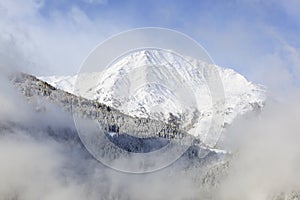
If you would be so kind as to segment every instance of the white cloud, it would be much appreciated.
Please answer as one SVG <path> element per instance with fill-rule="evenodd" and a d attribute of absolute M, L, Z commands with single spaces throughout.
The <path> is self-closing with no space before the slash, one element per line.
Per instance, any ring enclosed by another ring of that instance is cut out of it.
<path fill-rule="evenodd" d="M 11 39 L 26 58 L 28 62 L 27 66 L 21 67 L 30 73 L 43 75 L 48 74 L 76 74 L 82 62 L 92 49 L 110 35 L 117 32 L 125 27 L 121 25 L 111 23 L 108 19 L 98 19 L 91 20 L 82 9 L 77 6 L 71 6 L 67 11 L 51 10 L 48 17 L 41 15 L 39 10 L 44 5 L 40 1 L 30 0 L 25 3 L 18 0 L 0 2 L 0 25 L 1 31 L 0 38 L 7 38 Z"/>
<path fill-rule="evenodd" d="M 11 18 L 9 19 L 14 19 L 18 20 L 22 18 L 26 18 L 33 17 L 36 15 L 37 11 L 43 4 L 44 3 L 40 0 L 30 0 L 25 3 L 21 0 L 16 0 L 6 1 L 2 0 L 1 2 L 0 0 L 0 15 L 6 19 Z"/>
<path fill-rule="evenodd" d="M 22 140 L 19 138 L 1 138 L 0 143 L 0 159 L 1 163 L 0 170 L 0 194 L 2 199 L 10 199 L 21 198 L 25 200 L 49 199 L 80 199 L 84 198 L 80 187 L 74 183 L 65 183 L 59 172 L 65 159 L 54 149 L 60 147 L 53 144 L 49 144 L 38 143 L 30 139 L 23 136 Z"/>
<path fill-rule="evenodd" d="M 293 96 L 280 103 L 268 102 L 266 107 L 263 112 L 259 117 L 255 116 L 249 116 L 245 119 L 238 120 L 227 132 L 228 147 L 231 147 L 235 155 L 231 163 L 228 176 L 222 181 L 220 189 L 220 199 L 243 199 L 247 200 L 268 199 L 273 195 L 277 195 L 283 192 L 299 191 L 300 186 L 299 181 L 300 177 L 298 171 L 300 163 L 300 147 L 298 143 L 300 138 L 299 129 L 300 129 L 298 121 L 300 111 L 298 105 L 300 92 L 291 90 Z"/>
<path fill-rule="evenodd" d="M 108 2 L 108 0 L 82 0 L 85 2 L 91 4 L 107 4 Z"/>
<path fill-rule="evenodd" d="M 81 9 L 76 6 L 74 6 L 71 8 L 70 15 L 72 20 L 77 24 L 82 27 L 87 27 L 91 28 L 93 26 L 92 22 L 89 18 Z"/>
<path fill-rule="evenodd" d="M 285 39 L 277 38 L 265 30 L 259 29 L 263 24 L 256 29 L 247 28 L 247 24 L 237 22 L 233 23 L 222 32 L 215 28 L 213 24 L 205 24 L 198 33 L 212 42 L 212 51 L 222 58 L 226 57 L 238 66 L 249 68 L 253 66 L 254 75 L 259 76 L 276 89 L 281 86 L 289 95 L 284 97 L 295 97 L 286 100 L 284 105 L 266 107 L 267 109 L 261 119 L 248 120 L 231 129 L 233 137 L 229 137 L 231 145 L 240 151 L 231 169 L 229 179 L 224 180 L 220 193 L 223 199 L 259 199 L 278 189 L 289 189 L 295 186 L 300 187 L 298 171 L 299 163 L 299 118 L 299 88 L 292 88 L 292 81 L 296 75 L 299 80 L 299 50 Z M 131 197 L 139 200 L 142 195 L 145 199 L 155 198 L 160 199 L 179 199 L 185 197 L 195 198 L 200 196 L 197 186 L 191 181 L 196 172 L 190 174 L 191 176 L 176 174 L 170 177 L 163 172 L 145 177 L 130 176 L 116 173 L 102 167 L 76 147 L 58 143 L 47 137 L 36 140 L 27 135 L 36 134 L 46 134 L 40 128 L 37 132 L 22 130 L 12 137 L 1 135 L 0 146 L 0 196 L 7 199 L 22 196 L 23 199 L 98 199 L 107 195 L 118 197 Z M 52 11 L 48 20 L 39 13 L 40 4 L 32 0 L 25 3 L 20 0 L 0 1 L 0 65 L 1 73 L 11 67 L 35 73 L 72 73 L 76 72 L 81 61 L 93 47 L 111 33 L 115 33 L 127 25 L 112 24 L 103 19 L 92 20 L 79 7 L 73 6 L 64 13 L 57 11 Z M 2 106 L 0 110 L 1 116 L 7 119 L 24 119 L 29 118 L 34 121 L 37 117 L 28 116 L 26 105 L 19 96 L 13 94 L 4 79 L 0 79 L 0 102 Z M 274 43 L 272 50 L 262 51 L 263 45 L 258 44 L 269 36 Z M 59 120 L 61 125 L 65 124 L 64 117 L 58 112 L 54 111 L 58 117 L 50 117 L 43 121 L 47 123 L 53 119 Z M 28 126 L 40 126 L 39 122 L 26 121 Z M 261 31 L 265 33 L 263 37 L 254 34 Z"/>

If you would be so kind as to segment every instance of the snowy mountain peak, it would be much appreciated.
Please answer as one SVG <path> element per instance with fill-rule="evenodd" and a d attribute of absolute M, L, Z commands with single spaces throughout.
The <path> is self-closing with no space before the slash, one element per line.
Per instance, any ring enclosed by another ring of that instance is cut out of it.
<path fill-rule="evenodd" d="M 118 59 L 108 68 L 100 72 L 79 75 L 85 81 L 77 81 L 75 89 L 76 76 L 70 77 L 39 77 L 54 86 L 64 90 L 75 93 L 90 99 L 95 99 L 101 102 L 116 108 L 130 115 L 141 117 L 148 117 L 166 121 L 168 120 L 171 113 L 181 121 L 183 127 L 189 130 L 190 133 L 199 137 L 204 141 L 212 118 L 212 111 L 213 107 L 210 92 L 207 86 L 206 81 L 210 73 L 211 68 L 217 70 L 223 83 L 225 96 L 225 107 L 218 111 L 223 113 L 225 123 L 230 125 L 236 116 L 244 114 L 257 108 L 261 108 L 265 99 L 265 92 L 263 88 L 248 81 L 241 75 L 230 69 L 225 69 L 215 65 L 209 64 L 190 58 L 178 55 L 170 51 L 150 49 L 132 52 Z"/>

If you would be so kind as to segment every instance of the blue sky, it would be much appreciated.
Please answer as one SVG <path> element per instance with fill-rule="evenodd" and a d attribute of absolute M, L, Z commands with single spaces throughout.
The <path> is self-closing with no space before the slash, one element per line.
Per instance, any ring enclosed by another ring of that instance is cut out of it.
<path fill-rule="evenodd" d="M 35 51 L 40 53 L 39 58 L 32 58 L 35 67 L 40 69 L 35 72 L 39 74 L 75 74 L 82 61 L 96 45 L 114 34 L 133 28 L 152 26 L 170 28 L 187 34 L 204 46 L 216 63 L 221 66 L 232 68 L 246 76 L 251 80 L 265 84 L 274 84 L 274 76 L 281 80 L 291 82 L 297 82 L 300 77 L 300 42 L 299 38 L 300 32 L 300 2 L 296 0 L 285 1 L 281 0 L 271 0 L 267 1 L 255 0 L 230 0 L 226 1 L 216 0 L 161 0 L 123 0 L 43 0 L 28 0 L 26 6 L 22 0 L 13 0 L 9 2 L 0 1 L 0 16 L 2 11 L 2 21 L 14 22 L 3 28 L 11 33 L 17 42 L 21 43 L 25 48 L 29 48 L 33 55 Z M 24 44 L 24 37 L 27 42 L 31 40 L 31 45 Z M 15 30 L 22 30 L 17 34 Z M 46 67 L 41 70 L 41 65 Z"/>

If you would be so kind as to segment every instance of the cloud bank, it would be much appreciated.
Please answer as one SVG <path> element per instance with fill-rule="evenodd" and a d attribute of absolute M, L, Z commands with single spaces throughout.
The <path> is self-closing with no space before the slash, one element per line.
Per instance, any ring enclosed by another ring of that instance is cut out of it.
<path fill-rule="evenodd" d="M 106 36 L 128 26 L 115 24 L 111 26 L 109 22 L 102 19 L 98 21 L 90 18 L 81 8 L 75 5 L 63 13 L 59 10 L 48 12 L 49 20 L 39 12 L 45 2 L 41 1 L 27 1 L 25 8 L 20 1 L 0 1 L 0 68 L 1 72 L 0 85 L 0 118 L 1 122 L 0 143 L 0 198 L 5 199 L 108 199 L 184 199 L 188 198 L 203 199 L 202 188 L 194 183 L 193 178 L 200 173 L 196 170 L 187 175 L 175 170 L 175 174 L 170 170 L 144 176 L 135 176 L 119 173 L 106 168 L 94 160 L 90 156 L 76 140 L 76 134 L 71 117 L 53 105 L 47 105 L 49 113 L 45 116 L 41 113 L 34 114 L 35 107 L 28 104 L 13 88 L 7 80 L 6 75 L 15 70 L 19 70 L 37 74 L 57 73 L 62 74 L 74 73 L 84 57 L 93 46 Z M 253 35 L 258 29 L 248 31 L 242 22 L 230 26 L 220 37 L 211 25 L 205 32 L 199 31 L 200 35 L 217 42 L 211 45 L 211 49 L 220 48 L 222 53 L 226 49 L 230 49 L 230 57 L 237 58 L 237 63 L 248 62 L 252 65 L 257 65 L 252 76 L 263 75 L 258 80 L 264 79 L 270 89 L 271 93 L 265 109 L 259 116 L 248 116 L 239 120 L 229 128 L 223 147 L 231 150 L 234 154 L 227 178 L 223 179 L 213 195 L 218 199 L 265 199 L 278 192 L 296 190 L 300 188 L 298 171 L 300 163 L 299 156 L 299 95 L 299 49 L 275 30 L 271 28 L 264 29 L 266 37 L 271 36 L 274 51 L 269 51 L 256 53 L 256 44 L 262 40 Z M 280 2 L 289 16 L 297 17 L 296 7 Z M 48 133 L 65 134 L 70 136 L 69 140 L 61 140 L 56 137 L 51 137 Z M 244 40 L 248 48 L 243 48 L 238 43 Z M 88 1 L 93 4 L 99 1 Z M 178 12 L 174 6 L 174 13 Z"/>

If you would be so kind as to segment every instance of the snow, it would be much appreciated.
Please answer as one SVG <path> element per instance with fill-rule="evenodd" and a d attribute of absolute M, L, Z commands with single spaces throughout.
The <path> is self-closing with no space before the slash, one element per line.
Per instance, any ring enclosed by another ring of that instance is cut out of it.
<path fill-rule="evenodd" d="M 48 76 L 46 77 L 37 77 L 40 79 L 44 81 L 57 88 L 61 89 L 70 93 L 73 93 L 73 88 L 75 84 L 77 76 Z"/>
<path fill-rule="evenodd" d="M 168 51 L 156 50 L 142 50 L 144 51 L 133 52 L 116 61 L 108 68 L 103 71 L 72 76 L 61 76 L 39 77 L 41 79 L 58 88 L 87 98 L 96 100 L 116 108 L 132 116 L 145 117 L 150 117 L 162 120 L 167 121 L 170 112 L 181 119 L 185 127 L 190 126 L 189 133 L 198 136 L 202 139 L 206 137 L 204 133 L 208 131 L 210 123 L 212 119 L 212 111 L 213 107 L 210 92 L 206 81 L 208 72 L 211 68 L 216 69 L 219 74 L 224 87 L 225 99 L 225 106 L 219 111 L 223 113 L 225 123 L 230 124 L 238 115 L 242 115 L 254 109 L 255 104 L 262 107 L 265 100 L 265 89 L 258 85 L 251 83 L 244 77 L 231 69 L 227 69 L 190 58 L 177 55 Z"/>
<path fill-rule="evenodd" d="M 108 134 L 112 137 L 116 136 L 118 134 L 115 132 L 108 132 Z"/>

